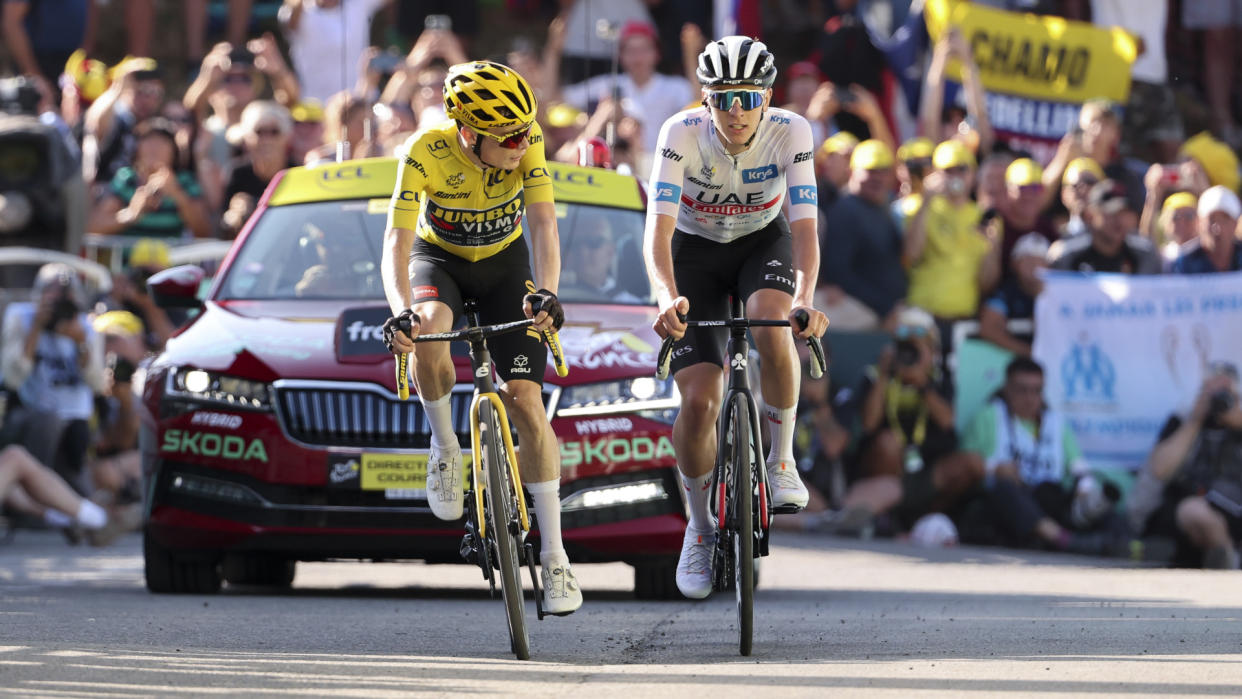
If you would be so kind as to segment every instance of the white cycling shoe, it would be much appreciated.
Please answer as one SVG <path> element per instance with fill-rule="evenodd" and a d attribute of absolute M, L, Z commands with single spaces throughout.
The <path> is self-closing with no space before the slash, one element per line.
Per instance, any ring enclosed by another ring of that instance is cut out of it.
<path fill-rule="evenodd" d="M 427 465 L 426 489 L 428 502 L 434 515 L 441 520 L 453 521 L 462 518 L 464 500 L 463 493 L 464 485 L 463 480 L 462 457 L 460 450 L 454 451 L 440 451 L 433 444 Z"/>
<path fill-rule="evenodd" d="M 548 554 L 541 554 L 543 595 L 542 607 L 545 614 L 564 616 L 572 613 L 582 606 L 583 597 L 575 576 L 570 566 L 567 555 L 563 552 Z"/>
<path fill-rule="evenodd" d="M 683 546 L 676 571 L 676 584 L 681 593 L 686 597 L 692 599 L 704 599 L 712 593 L 712 569 L 717 532 L 713 529 L 706 532 L 700 532 L 687 527 L 683 542 Z"/>
<path fill-rule="evenodd" d="M 801 480 L 794 462 L 781 460 L 767 464 L 769 486 L 771 491 L 772 505 L 774 509 L 780 509 L 789 512 L 796 512 L 806 507 L 809 500 L 809 492 Z"/>

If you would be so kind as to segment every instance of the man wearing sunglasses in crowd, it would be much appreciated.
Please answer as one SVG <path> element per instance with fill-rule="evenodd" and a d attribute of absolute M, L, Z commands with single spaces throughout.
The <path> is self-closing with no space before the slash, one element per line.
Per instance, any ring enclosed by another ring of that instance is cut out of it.
<path fill-rule="evenodd" d="M 389 214 L 381 264 L 385 291 L 394 316 L 384 324 L 384 340 L 391 353 L 409 353 L 416 384 L 432 433 L 426 488 L 430 508 L 439 519 L 458 520 L 463 514 L 463 468 L 449 398 L 456 377 L 448 343 L 413 344 L 418 333 L 449 332 L 463 312 L 463 299 L 476 299 L 482 324 L 493 324 L 533 318 L 535 330 L 560 329 L 565 316 L 557 297 L 561 265 L 552 183 L 546 166 L 543 135 L 535 121 L 537 102 L 528 82 L 508 66 L 482 61 L 452 65 L 443 84 L 444 103 L 449 120 L 419 130 L 405 144 Z M 547 354 L 538 331 L 505 334 L 488 341 L 493 363 L 502 380 L 500 394 L 518 432 L 520 472 L 540 525 L 545 612 L 566 615 L 581 607 L 582 596 L 564 550 L 560 531 L 559 446 L 544 409 L 541 392 Z M 534 250 L 528 254 L 526 230 Z"/>
<path fill-rule="evenodd" d="M 715 528 L 706 499 L 716 452 L 716 422 L 723 390 L 725 331 L 698 328 L 688 333 L 683 318 L 720 319 L 729 316 L 731 294 L 743 298 L 749 318 L 792 320 L 794 311 L 803 310 L 811 316 L 806 328 L 757 328 L 752 331 L 763 368 L 761 387 L 773 443 L 767 461 L 773 506 L 794 511 L 807 505 L 808 493 L 797 473 L 792 448 L 799 370 L 793 337 L 822 336 L 828 319 L 811 305 L 818 273 L 817 202 L 811 127 L 801 115 L 769 106 L 776 73 L 773 56 L 762 43 L 744 36 L 731 36 L 709 43 L 699 57 L 697 75 L 702 86 L 703 106 L 674 115 L 663 124 L 655 151 L 643 252 L 660 308 L 654 328 L 662 336 L 677 337 L 671 367 L 683 401 L 673 429 L 673 443 L 691 511 L 676 576 L 679 589 L 687 598 L 705 598 L 711 591 Z"/>

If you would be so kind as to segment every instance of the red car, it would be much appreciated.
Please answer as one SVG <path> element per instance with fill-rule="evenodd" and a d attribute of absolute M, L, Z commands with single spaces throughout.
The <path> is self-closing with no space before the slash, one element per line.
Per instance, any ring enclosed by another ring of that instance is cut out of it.
<path fill-rule="evenodd" d="M 418 400 L 401 401 L 396 397 L 392 356 L 385 353 L 378 332 L 389 313 L 380 284 L 381 242 L 397 165 L 393 159 L 371 159 L 288 170 L 272 183 L 247 227 L 228 254 L 203 301 L 198 300 L 203 271 L 189 266 L 170 269 L 151 281 L 157 303 L 201 309 L 148 368 L 143 393 L 142 447 L 147 486 L 144 550 L 147 587 L 154 592 L 215 592 L 222 583 L 288 586 L 298 561 L 334 559 L 414 559 L 459 564 L 462 522 L 442 522 L 431 515 L 423 490 L 429 431 Z M 564 542 L 574 562 L 624 561 L 635 567 L 635 593 L 643 599 L 676 596 L 673 574 L 686 518 L 669 434 L 678 402 L 673 383 L 653 378 L 658 339 L 650 328 L 655 315 L 641 254 L 645 198 L 639 180 L 610 171 L 553 164 L 563 263 L 561 295 L 568 319 L 560 334 L 571 370 L 565 379 L 546 373 L 544 397 L 561 449 Z M 455 347 L 459 383 L 452 395 L 458 434 L 468 448 L 469 360 Z"/>

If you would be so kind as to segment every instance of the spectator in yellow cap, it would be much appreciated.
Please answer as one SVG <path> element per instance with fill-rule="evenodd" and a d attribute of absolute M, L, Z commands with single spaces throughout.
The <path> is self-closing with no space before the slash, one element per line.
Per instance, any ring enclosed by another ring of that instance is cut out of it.
<path fill-rule="evenodd" d="M 1242 176 L 1239 172 L 1239 161 L 1234 151 L 1228 144 L 1214 138 L 1207 132 L 1201 132 L 1183 143 L 1178 155 L 1182 158 L 1192 160 L 1203 170 L 1207 181 L 1205 186 L 1223 185 L 1236 193 L 1242 183 Z"/>
<path fill-rule="evenodd" d="M 1008 279 L 1012 273 L 1012 265 L 1007 262 L 1011 259 L 1013 247 L 1018 239 L 1032 232 L 1038 233 L 1051 244 L 1057 237 L 1055 225 L 1049 216 L 1044 213 L 1045 199 L 1044 173 L 1039 164 L 1029 158 L 1017 158 L 1005 170 L 1005 196 L 997 202 L 1004 224 L 1001 255 L 1002 265 L 1002 280 Z"/>
<path fill-rule="evenodd" d="M 1197 205 L 1198 221 L 1198 239 L 1183 246 L 1180 254 L 1170 267 L 1170 272 L 1180 274 L 1198 274 L 1233 271 L 1242 271 L 1242 247 L 1237 240 L 1237 227 L 1242 215 L 1242 204 L 1234 191 L 1221 184 L 1208 189 L 1199 197 Z"/>
<path fill-rule="evenodd" d="M 916 193 L 921 190 L 922 179 L 932 170 L 932 155 L 936 145 L 929 139 L 924 137 L 914 137 L 904 142 L 897 150 L 897 172 L 902 194 Z"/>
<path fill-rule="evenodd" d="M 132 164 L 135 155 L 136 143 L 133 133 L 138 124 L 158 114 L 164 101 L 164 87 L 156 62 L 148 58 L 128 58 L 113 69 L 109 88 L 87 109 L 84 124 L 83 156 L 85 177 L 89 183 L 107 184 L 121 168 Z"/>
<path fill-rule="evenodd" d="M 976 164 L 973 154 L 961 141 L 951 140 L 938 144 L 931 160 L 935 170 L 928 175 L 918 209 L 907 221 L 904 242 L 904 261 L 909 271 L 910 280 L 908 302 L 943 319 L 974 318 L 982 295 L 992 289 L 1000 275 L 998 235 L 994 228 L 981 226 L 981 213 L 970 197 Z"/>
<path fill-rule="evenodd" d="M 307 99 L 295 105 L 290 111 L 293 122 L 293 129 L 290 141 L 290 158 L 292 162 L 301 163 L 305 162 L 309 152 L 323 143 L 324 131 L 324 110 L 322 104 L 312 99 Z"/>
<path fill-rule="evenodd" d="M 1090 190 L 1098 182 L 1106 178 L 1102 169 L 1095 161 L 1087 157 L 1079 157 L 1070 162 L 1066 168 L 1061 181 L 1061 201 L 1070 216 L 1060 228 L 1062 237 L 1072 237 L 1088 233 L 1088 227 L 1083 219 Z"/>
<path fill-rule="evenodd" d="M 826 139 L 815 154 L 816 173 L 819 187 L 818 202 L 821 209 L 826 213 L 836 201 L 850 179 L 850 158 L 859 141 L 852 133 L 841 131 Z"/>
<path fill-rule="evenodd" d="M 850 158 L 851 171 L 845 193 L 828 212 L 820 248 L 833 251 L 822 258 L 815 305 L 831 316 L 834 327 L 845 330 L 875 330 L 883 325 L 891 327 L 906 293 L 906 275 L 901 263 L 902 244 L 900 231 L 889 209 L 893 186 L 893 152 L 887 144 L 878 140 L 866 140 L 855 147 Z"/>
<path fill-rule="evenodd" d="M 107 317 L 117 320 L 124 317 L 113 313 L 126 312 L 141 321 L 142 330 L 137 339 L 131 338 L 117 345 L 116 337 L 109 340 L 109 351 L 121 351 L 117 347 L 127 347 L 132 344 L 142 344 L 145 350 L 160 351 L 178 324 L 187 318 L 179 312 L 175 317 L 156 305 L 147 288 L 147 281 L 150 276 L 169 267 L 170 263 L 170 248 L 165 241 L 146 237 L 136 242 L 128 251 L 126 268 L 124 274 L 114 274 L 112 288 L 102 300 L 102 308 L 107 311 L 100 318 Z M 121 333 L 112 333 L 118 337 Z"/>
<path fill-rule="evenodd" d="M 932 155 L 935 145 L 931 140 L 923 137 L 916 137 L 908 140 L 897 149 L 897 163 L 896 172 L 898 180 L 898 199 L 894 205 L 894 213 L 902 222 L 917 209 L 921 200 L 911 196 L 923 193 L 923 180 L 932 169 Z"/>
<path fill-rule="evenodd" d="M 1177 192 L 1165 199 L 1159 217 L 1159 230 L 1150 231 L 1146 230 L 1141 232 L 1154 243 L 1164 242 L 1160 247 L 1161 254 L 1168 265 L 1180 255 L 1183 246 L 1196 239 L 1198 234 L 1197 215 L 1198 198 L 1190 192 Z"/>

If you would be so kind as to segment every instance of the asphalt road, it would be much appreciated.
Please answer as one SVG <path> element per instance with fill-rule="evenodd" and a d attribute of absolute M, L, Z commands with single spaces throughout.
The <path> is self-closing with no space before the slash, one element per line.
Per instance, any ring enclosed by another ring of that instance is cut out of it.
<path fill-rule="evenodd" d="M 573 616 L 536 622 L 530 605 L 532 661 L 518 662 L 509 654 L 501 602 L 488 599 L 476 570 L 465 566 L 343 563 L 300 564 L 293 590 L 278 594 L 235 588 L 214 596 L 154 596 L 143 588 L 140 540 L 135 534 L 111 549 L 70 548 L 54 533 L 23 531 L 0 548 L 0 696 L 77 697 L 263 696 L 284 695 L 371 697 L 494 693 L 531 696 L 646 697 L 809 695 L 1044 694 L 1079 695 L 1242 695 L 1242 574 L 1155 569 L 1069 557 L 967 548 L 927 551 L 902 542 L 860 542 L 778 532 L 774 555 L 764 561 L 753 657 L 737 656 L 733 596 L 720 595 L 706 601 L 636 602 L 630 594 L 631 570 L 622 564 L 578 566 L 588 604 Z"/>

